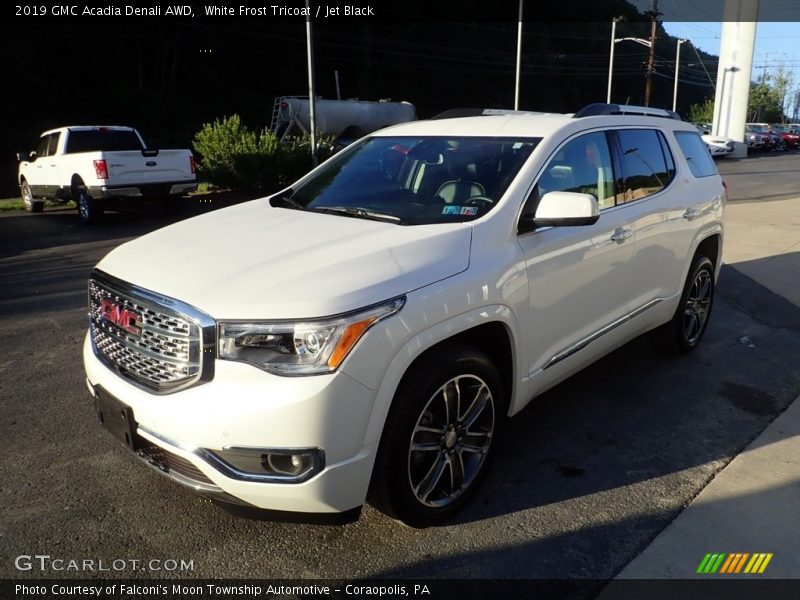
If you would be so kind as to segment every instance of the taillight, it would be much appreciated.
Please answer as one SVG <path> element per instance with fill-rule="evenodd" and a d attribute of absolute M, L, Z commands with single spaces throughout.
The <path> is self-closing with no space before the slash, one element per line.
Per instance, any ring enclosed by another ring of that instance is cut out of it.
<path fill-rule="evenodd" d="M 195 159 L 193 155 L 190 155 L 190 169 L 192 174 L 196 174 L 196 164 Z"/>
<path fill-rule="evenodd" d="M 93 162 L 97 179 L 108 179 L 108 172 L 106 160 L 103 159 L 99 160 L 94 160 Z"/>

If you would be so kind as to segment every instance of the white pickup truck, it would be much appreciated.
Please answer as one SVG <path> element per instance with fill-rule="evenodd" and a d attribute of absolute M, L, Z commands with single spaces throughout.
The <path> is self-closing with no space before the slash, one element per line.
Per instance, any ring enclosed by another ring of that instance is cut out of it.
<path fill-rule="evenodd" d="M 38 212 L 42 210 L 45 198 L 60 201 L 75 200 L 81 220 L 87 224 L 99 222 L 107 205 L 126 199 L 156 198 L 164 202 L 167 212 L 178 209 L 180 196 L 196 189 L 195 160 L 189 149 L 160 150 L 148 149 L 138 131 L 130 127 L 112 126 L 70 126 L 47 131 L 42 134 L 35 150 L 26 154 L 18 154 L 19 165 L 18 180 L 22 197 L 27 211 Z"/>

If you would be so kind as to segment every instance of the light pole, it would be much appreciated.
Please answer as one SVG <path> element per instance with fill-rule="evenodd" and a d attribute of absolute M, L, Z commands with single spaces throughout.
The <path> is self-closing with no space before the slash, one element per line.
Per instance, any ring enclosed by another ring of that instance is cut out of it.
<path fill-rule="evenodd" d="M 519 0 L 518 36 L 517 43 L 516 74 L 515 72 L 515 91 L 514 110 L 519 110 L 519 105 L 520 80 L 521 60 L 522 34 L 523 23 L 522 21 L 523 11 L 523 0 Z"/>
<path fill-rule="evenodd" d="M 680 55 L 681 45 L 689 40 L 683 39 L 678 39 L 677 44 L 674 83 L 673 98 L 672 111 L 676 112 L 678 86 L 679 72 Z"/>
<path fill-rule="evenodd" d="M 649 49 L 653 44 L 648 40 L 640 38 L 629 37 L 621 38 L 615 38 L 616 22 L 621 19 L 614 19 L 612 23 L 612 28 L 611 47 L 609 67 L 607 95 L 607 103 L 611 103 L 611 90 L 614 55 L 614 47 L 616 43 L 623 41 L 632 41 L 648 47 Z"/>
<path fill-rule="evenodd" d="M 617 17 L 612 20 L 612 25 L 610 45 L 610 54 L 609 67 L 607 91 L 607 103 L 610 104 L 611 100 L 612 74 L 614 58 L 614 54 L 616 39 L 615 40 L 616 30 L 616 24 L 621 19 Z"/>
<path fill-rule="evenodd" d="M 310 139 L 311 145 L 311 156 L 312 166 L 317 166 L 316 139 L 316 121 L 314 63 L 312 30 L 310 5 L 309 0 L 305 0 L 306 14 L 306 32 L 308 72 L 309 98 Z"/>

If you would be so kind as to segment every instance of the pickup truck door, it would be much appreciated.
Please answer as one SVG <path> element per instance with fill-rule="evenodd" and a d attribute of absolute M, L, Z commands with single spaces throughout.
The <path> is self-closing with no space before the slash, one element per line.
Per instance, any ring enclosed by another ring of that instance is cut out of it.
<path fill-rule="evenodd" d="M 590 193 L 599 198 L 600 218 L 594 225 L 542 228 L 520 235 L 517 239 L 525 258 L 529 291 L 528 314 L 521 319 L 529 357 L 530 392 L 534 394 L 601 355 L 625 339 L 624 326 L 630 307 L 631 274 L 630 265 L 633 258 L 633 228 L 626 206 L 615 206 L 614 172 L 606 132 L 599 131 L 574 138 L 556 151 L 540 175 L 523 211 L 534 210 L 538 198 L 551 191 Z"/>
<path fill-rule="evenodd" d="M 50 135 L 44 135 L 40 139 L 35 150 L 36 159 L 29 163 L 28 176 L 28 183 L 34 197 L 41 198 L 47 196 L 47 184 L 50 167 L 49 158 L 47 155 Z"/>

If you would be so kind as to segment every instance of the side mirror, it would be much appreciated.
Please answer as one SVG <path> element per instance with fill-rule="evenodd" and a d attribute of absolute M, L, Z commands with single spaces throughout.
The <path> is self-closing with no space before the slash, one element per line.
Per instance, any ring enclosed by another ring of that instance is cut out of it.
<path fill-rule="evenodd" d="M 32 151 L 28 153 L 20 152 L 16 153 L 16 157 L 17 161 L 21 162 L 28 161 L 32 162 L 36 160 L 37 156 L 35 151 Z"/>
<path fill-rule="evenodd" d="M 595 224 L 599 218 L 599 209 L 597 200 L 593 195 L 573 192 L 550 192 L 542 196 L 533 219 L 533 224 L 538 227 L 585 226 Z"/>

